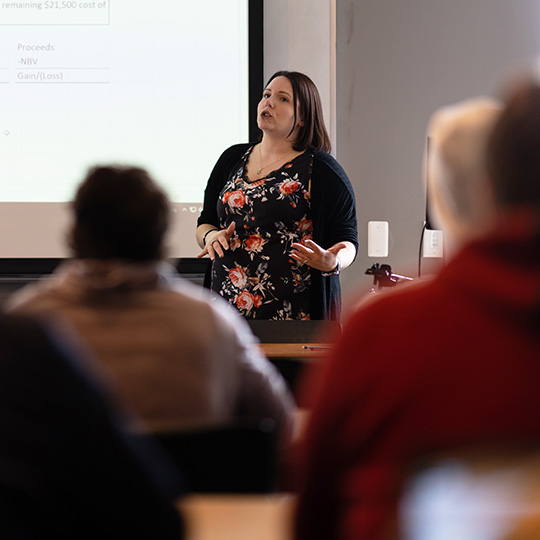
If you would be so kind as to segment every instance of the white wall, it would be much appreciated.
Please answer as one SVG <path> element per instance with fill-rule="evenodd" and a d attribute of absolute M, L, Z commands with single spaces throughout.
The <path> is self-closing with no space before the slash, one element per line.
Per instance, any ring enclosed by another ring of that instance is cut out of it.
<path fill-rule="evenodd" d="M 335 117 L 326 118 L 328 124 L 337 123 L 332 131 L 336 156 L 347 172 L 356 190 L 360 248 L 356 262 L 342 274 L 344 290 L 371 286 L 372 279 L 364 271 L 375 262 L 391 265 L 394 272 L 415 277 L 417 273 L 420 237 L 425 214 L 425 200 L 422 161 L 426 125 L 431 114 L 438 107 L 479 94 L 496 94 L 507 75 L 540 52 L 540 0 L 335 0 L 336 55 L 332 57 L 333 22 L 332 13 L 333 0 L 265 0 L 265 75 L 284 68 L 301 70 L 311 74 L 318 85 L 330 116 L 335 106 Z M 367 256 L 367 222 L 372 221 L 389 221 L 390 233 L 389 257 L 376 259 Z M 424 259 L 422 266 L 424 273 L 438 266 L 439 261 Z M 332 92 L 333 79 L 336 83 L 335 96 Z"/>
<path fill-rule="evenodd" d="M 331 141 L 335 143 L 335 132 L 332 128 L 335 124 L 335 98 L 333 94 L 334 77 L 335 39 L 334 24 L 335 0 L 266 0 L 264 7 L 264 74 L 265 82 L 275 72 L 281 70 L 299 71 L 308 75 L 318 87 L 323 104 L 323 111 L 326 124 L 330 131 Z"/>
<path fill-rule="evenodd" d="M 363 272 L 374 262 L 390 264 L 396 273 L 417 276 L 420 238 L 425 214 L 424 180 L 422 176 L 422 161 L 426 126 L 431 113 L 439 107 L 479 94 L 498 94 L 502 81 L 519 66 L 540 52 L 540 0 L 409 0 L 402 2 L 391 0 L 339 0 L 337 14 L 337 157 L 351 178 L 357 195 L 360 250 L 353 272 L 347 274 L 347 285 L 369 279 Z M 371 220 L 389 221 L 390 231 L 389 256 L 384 260 L 367 257 L 367 223 Z M 423 259 L 424 270 L 434 261 Z"/>

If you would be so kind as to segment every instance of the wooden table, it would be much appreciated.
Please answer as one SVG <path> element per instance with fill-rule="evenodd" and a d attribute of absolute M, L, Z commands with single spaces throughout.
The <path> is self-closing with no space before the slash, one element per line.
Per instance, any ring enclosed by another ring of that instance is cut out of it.
<path fill-rule="evenodd" d="M 302 376 L 303 371 L 311 364 L 325 358 L 331 353 L 332 345 L 327 343 L 270 343 L 264 342 L 259 345 L 262 352 L 277 368 L 286 380 L 294 395 L 298 398 L 298 384 Z"/>
<path fill-rule="evenodd" d="M 286 358 L 304 360 L 308 361 L 326 357 L 332 351 L 332 345 L 319 343 L 261 343 L 260 345 L 261 349 L 268 358 Z"/>
<path fill-rule="evenodd" d="M 186 523 L 186 540 L 292 540 L 292 518 L 295 500 L 293 495 L 281 493 L 263 495 L 192 495 L 178 501 L 177 508 L 181 511 Z"/>

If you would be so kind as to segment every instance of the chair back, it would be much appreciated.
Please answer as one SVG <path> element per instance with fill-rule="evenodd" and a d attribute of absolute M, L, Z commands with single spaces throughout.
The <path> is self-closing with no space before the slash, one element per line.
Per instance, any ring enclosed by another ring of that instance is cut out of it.
<path fill-rule="evenodd" d="M 259 320 L 255 319 L 248 322 L 254 335 L 263 343 L 318 343 L 329 342 L 329 337 L 336 338 L 341 332 L 341 325 L 338 321 L 316 320 Z"/>
<path fill-rule="evenodd" d="M 152 435 L 180 470 L 184 478 L 186 490 L 190 493 L 268 493 L 276 490 L 278 472 L 276 423 L 270 419 L 247 419 L 226 424 L 179 430 L 154 432 Z"/>

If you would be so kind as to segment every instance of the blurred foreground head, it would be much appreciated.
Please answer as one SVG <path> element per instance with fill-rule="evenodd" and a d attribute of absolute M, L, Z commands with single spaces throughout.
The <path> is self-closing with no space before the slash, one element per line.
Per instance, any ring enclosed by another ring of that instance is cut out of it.
<path fill-rule="evenodd" d="M 76 257 L 96 259 L 122 259 L 134 261 L 153 261 L 164 257 L 164 241 L 170 221 L 170 208 L 167 196 L 144 169 L 134 167 L 114 166 L 99 166 L 90 169 L 77 192 L 73 204 L 74 222 L 71 240 L 71 246 Z"/>
<path fill-rule="evenodd" d="M 494 128 L 488 147 L 488 158 L 489 172 L 493 182 L 494 195 L 497 205 L 501 210 L 526 209 L 536 211 L 540 210 L 540 80 L 531 75 L 516 82 L 509 88 L 505 100 L 506 106 Z"/>
<path fill-rule="evenodd" d="M 487 163 L 487 151 L 488 141 L 494 126 L 501 113 L 502 108 L 499 102 L 489 97 L 478 97 L 438 109 L 431 117 L 428 128 L 428 150 L 426 162 L 428 185 L 428 204 L 437 226 L 445 232 L 445 242 L 451 250 L 478 236 L 482 236 L 491 227 L 495 210 Z"/>

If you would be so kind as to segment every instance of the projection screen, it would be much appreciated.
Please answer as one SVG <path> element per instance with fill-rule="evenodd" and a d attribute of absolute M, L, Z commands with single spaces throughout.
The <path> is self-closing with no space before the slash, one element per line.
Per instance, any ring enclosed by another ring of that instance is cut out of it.
<path fill-rule="evenodd" d="M 65 236 L 69 223 L 69 202 L 87 169 L 94 164 L 122 163 L 146 167 L 174 201 L 175 222 L 169 243 L 171 257 L 194 257 L 199 250 L 194 239 L 195 222 L 199 212 L 208 175 L 221 152 L 229 145 L 249 140 L 249 63 L 248 0 L 131 0 L 0 1 L 0 258 L 66 257 Z"/>

